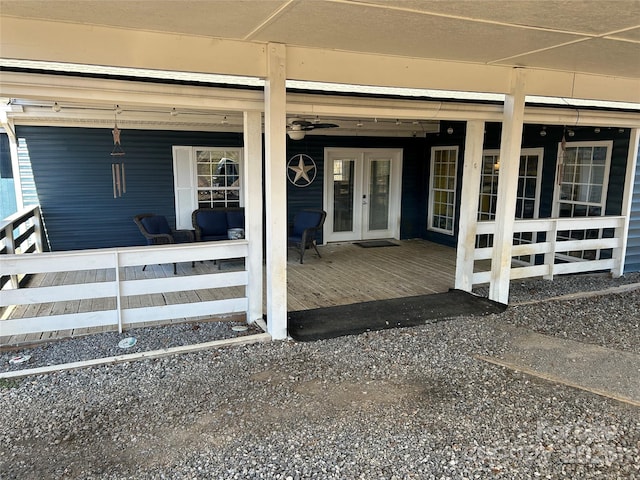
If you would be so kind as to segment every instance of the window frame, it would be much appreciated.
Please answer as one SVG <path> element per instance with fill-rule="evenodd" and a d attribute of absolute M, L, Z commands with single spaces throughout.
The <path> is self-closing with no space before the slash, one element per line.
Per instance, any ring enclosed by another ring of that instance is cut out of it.
<path fill-rule="evenodd" d="M 572 148 L 589 147 L 593 149 L 597 147 L 606 147 L 606 151 L 603 176 L 602 180 L 600 202 L 564 200 L 560 198 L 566 166 L 561 143 L 558 144 L 557 164 L 552 212 L 555 218 L 578 218 L 601 217 L 606 216 L 606 207 L 608 196 L 608 190 L 613 149 L 613 140 L 597 140 L 595 141 L 578 141 L 565 143 L 565 148 Z M 556 241 L 556 258 L 563 261 L 600 260 L 603 249 L 574 251 L 566 252 L 562 250 L 563 240 L 574 240 L 580 238 L 605 238 L 605 229 L 600 228 L 596 229 L 585 228 L 579 229 L 558 231 Z M 584 206 L 587 210 L 594 207 L 599 207 L 600 215 L 560 216 L 560 207 L 561 203 Z M 591 187 L 593 183 L 578 183 L 574 181 L 571 185 L 587 185 Z M 590 166 L 593 167 L 593 156 L 592 154 Z M 588 175 L 591 179 L 592 169 Z M 575 162 L 576 168 L 579 163 Z"/>
<path fill-rule="evenodd" d="M 242 207 L 244 203 L 243 192 L 243 155 L 241 147 L 192 147 L 194 165 L 196 205 L 200 208 L 209 208 Z M 233 175 L 236 179 L 238 185 L 227 185 L 226 179 L 230 176 L 227 172 L 227 163 L 224 164 L 225 172 L 221 175 L 215 175 L 212 169 L 210 176 L 212 179 L 220 176 L 225 179 L 224 185 L 206 185 L 200 186 L 200 177 L 206 177 L 200 174 L 199 165 L 207 164 L 198 157 L 200 152 L 209 152 L 209 161 L 208 165 L 213 169 L 213 163 L 211 163 L 211 152 L 219 153 L 221 158 L 217 161 L 219 170 L 220 163 L 226 159 L 232 160 L 237 167 L 237 171 Z M 211 192 L 210 200 L 200 200 L 200 192 Z M 223 192 L 223 199 L 213 199 L 214 191 Z M 229 199 L 228 192 L 233 192 L 237 192 L 237 198 Z"/>
<path fill-rule="evenodd" d="M 600 207 L 600 215 L 586 215 L 586 217 L 591 216 L 605 216 L 606 205 L 608 194 L 608 188 L 611 164 L 611 159 L 613 147 L 613 140 L 601 140 L 599 141 L 586 141 L 566 142 L 565 147 L 570 148 L 590 147 L 592 148 L 605 146 L 607 149 L 605 160 L 601 196 L 598 206 Z M 586 208 L 596 206 L 596 202 L 584 202 L 560 199 L 562 184 L 564 183 L 560 177 L 564 174 L 565 160 L 563 156 L 562 144 L 558 143 L 558 151 L 556 177 L 554 193 L 553 210 L 553 216 L 559 218 L 560 203 L 566 203 L 574 205 L 585 205 Z M 593 156 L 590 163 L 593 167 Z M 572 216 L 567 218 L 580 218 Z M 575 185 L 575 181 L 571 184 Z"/>
<path fill-rule="evenodd" d="M 451 236 L 455 235 L 455 225 L 457 209 L 456 201 L 457 193 L 459 154 L 459 146 L 435 146 L 431 147 L 429 189 L 429 202 L 427 228 L 428 230 Z M 446 166 L 453 165 L 453 173 L 451 176 L 448 171 L 446 176 L 439 175 L 439 177 L 443 177 L 448 179 L 453 178 L 453 184 L 452 188 L 441 188 L 434 185 L 436 177 L 436 157 L 441 152 L 450 152 L 447 161 Z M 434 224 L 435 216 L 435 208 L 437 204 L 453 207 L 451 215 L 438 215 L 438 217 L 443 217 L 446 221 L 451 220 L 451 229 L 443 228 Z M 436 193 L 442 193 L 448 196 L 451 195 L 451 201 L 440 202 L 436 202 Z M 450 161 L 451 151 L 454 155 L 454 162 Z"/>

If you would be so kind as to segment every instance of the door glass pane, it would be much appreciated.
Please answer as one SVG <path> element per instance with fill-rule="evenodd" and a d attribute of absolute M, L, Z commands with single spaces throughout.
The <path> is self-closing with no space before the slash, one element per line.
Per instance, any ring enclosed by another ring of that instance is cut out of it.
<path fill-rule="evenodd" d="M 391 164 L 390 160 L 373 160 L 370 164 L 369 206 L 369 230 L 386 230 L 388 227 L 390 171 Z"/>
<path fill-rule="evenodd" d="M 353 226 L 354 214 L 353 210 L 354 198 L 354 174 L 355 160 L 346 159 L 342 160 L 333 160 L 333 179 L 334 205 L 333 232 L 348 232 L 353 231 Z"/>

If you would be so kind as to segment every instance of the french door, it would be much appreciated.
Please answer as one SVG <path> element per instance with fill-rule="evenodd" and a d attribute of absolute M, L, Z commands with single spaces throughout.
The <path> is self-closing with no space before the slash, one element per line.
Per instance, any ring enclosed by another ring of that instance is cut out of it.
<path fill-rule="evenodd" d="M 327 148 L 325 152 L 325 209 L 327 213 L 324 235 L 325 241 L 354 241 L 368 239 L 399 238 L 402 150 L 398 149 L 339 149 Z"/>

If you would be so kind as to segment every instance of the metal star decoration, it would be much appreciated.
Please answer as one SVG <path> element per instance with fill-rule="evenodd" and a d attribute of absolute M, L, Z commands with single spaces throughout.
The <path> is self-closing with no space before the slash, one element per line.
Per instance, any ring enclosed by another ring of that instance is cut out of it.
<path fill-rule="evenodd" d="M 312 183 L 316 175 L 316 165 L 312 158 L 304 154 L 300 154 L 291 158 L 288 163 L 288 169 L 295 174 L 292 180 L 290 172 L 288 175 L 290 182 L 297 186 L 302 187 L 307 186 Z M 313 176 L 309 175 L 313 170 Z M 297 157 L 297 165 L 295 162 Z M 301 180 L 305 180 L 302 183 Z"/>

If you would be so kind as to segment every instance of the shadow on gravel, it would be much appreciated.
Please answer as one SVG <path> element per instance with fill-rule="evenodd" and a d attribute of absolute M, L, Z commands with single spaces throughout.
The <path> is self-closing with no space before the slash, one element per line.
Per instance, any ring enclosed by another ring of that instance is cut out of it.
<path fill-rule="evenodd" d="M 415 326 L 461 316 L 480 316 L 503 312 L 507 306 L 461 290 L 450 289 L 447 293 L 442 293 L 360 303 L 348 305 L 288 312 L 288 331 L 290 336 L 297 341 L 313 341 L 385 329 Z"/>

